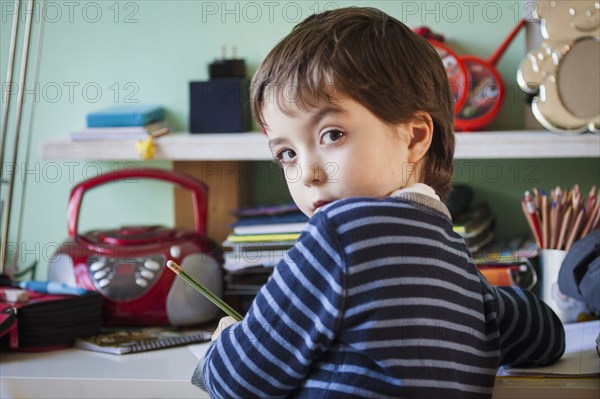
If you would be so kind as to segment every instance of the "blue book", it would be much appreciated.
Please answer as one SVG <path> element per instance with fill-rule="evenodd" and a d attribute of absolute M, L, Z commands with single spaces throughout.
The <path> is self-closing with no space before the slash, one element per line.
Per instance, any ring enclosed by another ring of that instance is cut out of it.
<path fill-rule="evenodd" d="M 273 215 L 277 215 L 281 214 L 299 212 L 299 209 L 295 203 L 284 203 L 286 204 L 266 205 L 262 205 L 256 206 L 239 208 L 232 213 L 240 218 L 255 217 L 259 217 Z"/>
<path fill-rule="evenodd" d="M 244 226 L 271 224 L 297 223 L 302 222 L 308 222 L 308 217 L 300 212 L 295 212 L 293 213 L 277 215 L 269 215 L 252 217 L 242 218 L 232 224 L 233 227 Z"/>
<path fill-rule="evenodd" d="M 109 127 L 132 126 L 143 126 L 153 122 L 163 120 L 165 116 L 165 112 L 162 106 L 155 105 L 133 104 L 121 104 L 113 106 L 94 112 L 88 114 L 86 119 L 87 127 Z"/>

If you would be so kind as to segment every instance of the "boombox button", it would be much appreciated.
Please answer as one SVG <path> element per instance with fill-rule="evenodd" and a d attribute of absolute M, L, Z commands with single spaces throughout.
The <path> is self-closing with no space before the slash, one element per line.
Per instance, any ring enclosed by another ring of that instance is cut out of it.
<path fill-rule="evenodd" d="M 100 280 L 107 276 L 108 275 L 108 271 L 106 270 L 101 270 L 93 274 L 94 279 L 99 280 Z"/>
<path fill-rule="evenodd" d="M 150 279 L 154 278 L 154 273 L 148 270 L 141 270 L 140 273 L 141 276 L 145 278 Z"/>
<path fill-rule="evenodd" d="M 144 267 L 151 270 L 156 271 L 160 269 L 160 264 L 154 260 L 148 259 L 144 262 Z"/>
<path fill-rule="evenodd" d="M 146 287 L 148 284 L 146 280 L 142 278 L 138 278 L 135 280 L 136 284 L 137 284 L 142 287 Z"/>
<path fill-rule="evenodd" d="M 178 246 L 175 245 L 170 247 L 170 253 L 173 258 L 179 258 L 181 254 L 181 248 Z"/>
<path fill-rule="evenodd" d="M 90 265 L 90 270 L 94 272 L 99 270 L 103 268 L 105 265 L 105 263 L 101 261 L 96 261 Z"/>
<path fill-rule="evenodd" d="M 108 279 L 103 279 L 99 281 L 98 284 L 101 288 L 103 288 L 110 284 L 110 280 Z"/>

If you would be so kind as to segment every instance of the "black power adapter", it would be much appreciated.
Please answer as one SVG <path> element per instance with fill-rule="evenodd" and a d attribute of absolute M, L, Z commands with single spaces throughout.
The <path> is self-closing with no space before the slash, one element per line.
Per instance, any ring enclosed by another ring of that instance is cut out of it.
<path fill-rule="evenodd" d="M 237 58 L 237 50 L 235 46 L 233 48 L 233 57 L 228 59 L 226 57 L 226 50 L 223 45 L 221 59 L 216 60 L 209 65 L 209 79 L 222 78 L 246 78 L 246 71 L 245 60 Z"/>
<path fill-rule="evenodd" d="M 251 120 L 249 102 L 249 81 L 246 77 L 245 60 L 237 58 L 237 51 L 234 46 L 232 58 L 226 58 L 226 51 L 223 46 L 221 58 L 209 64 L 209 81 L 191 81 L 189 87 L 190 103 L 190 113 L 189 128 L 191 133 L 217 133 L 244 132 L 251 129 Z"/>

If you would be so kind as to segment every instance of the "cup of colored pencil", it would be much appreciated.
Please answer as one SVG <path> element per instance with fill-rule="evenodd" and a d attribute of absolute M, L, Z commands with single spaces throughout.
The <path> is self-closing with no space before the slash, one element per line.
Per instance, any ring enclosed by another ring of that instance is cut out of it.
<path fill-rule="evenodd" d="M 598 196 L 596 185 L 593 185 L 586 198 L 582 194 L 578 185 L 574 185 L 572 189 L 564 191 L 558 186 L 547 193 L 543 190 L 534 189 L 525 191 L 521 204 L 523 213 L 529 225 L 537 244 L 540 249 L 555 249 L 568 251 L 575 242 L 584 237 L 592 231 L 600 227 L 600 200 Z"/>
<path fill-rule="evenodd" d="M 200 293 L 204 296 L 228 315 L 232 317 L 237 321 L 241 321 L 243 318 L 239 313 L 215 294 L 195 280 L 195 279 L 185 272 L 181 266 L 171 260 L 167 261 L 167 267 L 184 280 Z"/>

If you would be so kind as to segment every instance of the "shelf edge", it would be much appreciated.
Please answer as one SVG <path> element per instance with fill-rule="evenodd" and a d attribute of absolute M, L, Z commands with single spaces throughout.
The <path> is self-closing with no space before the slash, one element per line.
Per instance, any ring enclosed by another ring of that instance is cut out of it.
<path fill-rule="evenodd" d="M 503 132 L 460 132 L 456 134 L 456 142 L 455 159 L 534 158 L 600 158 L 600 135 L 586 134 L 575 136 L 561 136 L 545 131 L 507 131 Z M 174 134 L 156 140 L 155 160 L 218 161 L 270 161 L 272 157 L 268 148 L 266 137 L 261 132 L 210 134 Z M 109 161 L 140 160 L 133 141 L 110 141 L 78 142 L 65 139 L 48 139 L 41 143 L 39 157 L 44 160 L 104 160 Z"/>

